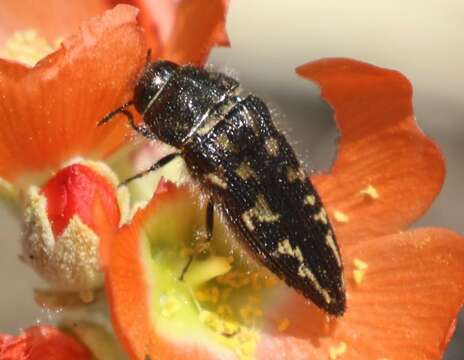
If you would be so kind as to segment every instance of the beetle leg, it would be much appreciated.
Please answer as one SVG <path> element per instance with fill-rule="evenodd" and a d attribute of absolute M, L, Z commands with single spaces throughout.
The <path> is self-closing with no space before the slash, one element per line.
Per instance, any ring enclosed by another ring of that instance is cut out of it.
<path fill-rule="evenodd" d="M 130 101 L 119 108 L 109 113 L 102 118 L 97 124 L 98 127 L 110 121 L 115 115 L 122 114 L 126 116 L 128 120 L 130 126 L 138 133 L 145 137 L 150 139 L 154 139 L 154 135 L 150 131 L 144 123 L 139 125 L 135 123 L 134 118 L 131 112 L 126 108 L 134 104 Z"/>
<path fill-rule="evenodd" d="M 211 198 L 210 198 L 207 205 L 206 214 L 206 236 L 205 243 L 209 244 L 212 238 L 213 233 L 214 219 L 214 203 Z M 181 273 L 179 280 L 182 281 L 184 280 L 184 277 L 188 270 L 194 258 L 194 254 L 193 254 L 191 255 L 190 255 L 188 260 Z"/>
<path fill-rule="evenodd" d="M 163 157 L 147 169 L 125 180 L 119 184 L 119 187 L 125 186 L 132 181 L 142 177 L 162 167 L 167 164 L 178 156 L 181 156 L 181 153 L 172 153 Z"/>

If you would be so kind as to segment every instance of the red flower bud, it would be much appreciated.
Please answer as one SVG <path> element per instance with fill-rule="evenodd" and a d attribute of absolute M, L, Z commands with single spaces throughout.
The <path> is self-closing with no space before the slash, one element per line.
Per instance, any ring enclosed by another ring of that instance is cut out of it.
<path fill-rule="evenodd" d="M 30 328 L 23 332 L 18 336 L 12 336 L 4 334 L 0 334 L 0 359 L 5 360 L 63 360 L 67 359 L 80 360 L 91 360 L 93 357 L 90 351 L 76 340 L 70 336 L 65 334 L 54 328 L 49 326 L 36 326 Z"/>
<path fill-rule="evenodd" d="M 120 212 L 114 186 L 104 177 L 87 166 L 80 164 L 73 164 L 61 170 L 44 185 L 41 192 L 47 199 L 47 207 L 48 219 L 50 220 L 55 237 L 59 237 L 63 232 L 73 216 L 79 216 L 80 220 L 98 234 L 98 228 L 102 225 L 102 221 L 108 224 L 109 228 L 116 228 L 119 222 L 120 216 Z"/>
<path fill-rule="evenodd" d="M 54 175 L 41 189 L 31 186 L 26 193 L 24 217 L 25 229 L 23 239 L 23 259 L 56 288 L 64 290 L 79 291 L 88 298 L 89 292 L 102 285 L 103 280 L 99 258 L 100 240 L 103 236 L 110 236 L 117 231 L 122 212 L 117 194 L 117 176 L 102 162 L 85 162 L 67 166 Z"/>

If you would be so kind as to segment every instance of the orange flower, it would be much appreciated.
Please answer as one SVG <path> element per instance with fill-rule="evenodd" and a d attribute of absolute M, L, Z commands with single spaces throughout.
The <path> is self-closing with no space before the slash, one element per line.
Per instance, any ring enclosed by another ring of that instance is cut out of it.
<path fill-rule="evenodd" d="M 70 360 L 91 360 L 93 357 L 89 350 L 70 336 L 63 333 L 53 327 L 45 326 L 35 326 L 21 332 L 20 336 L 12 336 L 4 334 L 0 334 L 0 359 L 5 360 Z"/>
<path fill-rule="evenodd" d="M 1 56 L 33 64 L 59 45 L 59 41 L 68 35 L 75 33 L 82 22 L 93 16 L 99 15 L 105 10 L 121 3 L 128 3 L 140 9 L 139 22 L 146 30 L 144 34 L 152 51 L 153 58 L 169 59 L 178 63 L 193 63 L 199 65 L 203 64 L 206 60 L 212 47 L 228 45 L 228 40 L 225 30 L 225 15 L 229 0 L 185 0 L 181 1 L 169 0 L 135 0 L 129 1 L 107 0 L 70 0 L 66 1 L 50 0 L 40 2 L 25 0 L 26 1 L 5 0 L 0 3 L 0 49 L 4 48 L 3 55 L 0 51 Z M 26 50 L 19 45 L 29 45 Z"/>
<path fill-rule="evenodd" d="M 112 234 L 125 221 L 129 211 L 128 189 L 117 189 L 118 176 L 108 164 L 127 172 L 130 165 L 126 158 L 117 154 L 110 158 L 126 141 L 131 131 L 124 121 L 115 121 L 104 127 L 97 127 L 97 122 L 107 113 L 130 99 L 135 80 L 146 61 L 147 48 L 143 30 L 136 24 L 137 9 L 127 5 L 119 5 L 115 9 L 84 23 L 76 34 L 65 39 L 60 48 L 40 61 L 32 68 L 10 61 L 0 59 L 0 94 L 2 98 L 0 114 L 3 124 L 0 134 L 0 193 L 17 207 L 22 207 L 24 228 L 22 258 L 55 287 L 64 290 L 79 291 L 85 300 L 92 300 L 91 292 L 103 284 L 98 257 L 99 239 L 103 233 Z M 170 23 L 152 22 L 153 32 L 145 32 L 155 50 L 151 57 L 166 56 L 182 62 L 198 62 L 203 60 L 213 46 L 224 40 L 224 17 L 226 2 L 218 0 L 205 4 L 201 1 L 170 2 L 165 4 L 166 18 L 171 18 Z M 47 42 L 58 38 L 75 26 L 77 19 L 99 11 L 103 5 L 98 2 L 51 2 L 50 8 L 41 3 L 41 9 L 47 8 L 47 14 L 39 11 L 34 18 L 30 18 L 31 8 L 24 9 L 16 2 L 7 2 L 1 4 L 14 20 L 4 23 L 2 35 L 27 23 L 47 35 Z M 35 49 L 34 44 L 44 44 L 34 34 L 28 33 L 12 39 L 14 59 L 25 61 L 52 51 L 52 47 Z M 149 15 L 161 9 L 163 4 L 159 3 L 142 16 L 147 25 Z M 63 14 L 58 23 L 49 20 L 48 13 L 58 11 Z M 193 35 L 185 26 L 194 20 L 199 30 Z M 199 22 L 197 15 L 204 10 L 211 16 Z"/>
<path fill-rule="evenodd" d="M 177 279 L 189 256 L 199 243 L 197 233 L 204 225 L 204 211 L 193 192 L 162 182 L 149 206 L 138 212 L 130 224 L 125 225 L 110 246 L 105 238 L 103 249 L 107 290 L 115 328 L 120 340 L 133 359 L 159 358 L 164 359 L 211 359 L 224 358 L 253 359 L 440 359 L 453 331 L 456 315 L 464 300 L 464 238 L 448 230 L 437 228 L 405 229 L 426 211 L 440 190 L 444 180 L 444 162 L 437 146 L 417 128 L 412 109 L 412 89 L 406 78 L 399 73 L 348 59 L 328 59 L 307 64 L 296 70 L 300 75 L 321 85 L 322 95 L 333 107 L 341 134 L 338 155 L 330 173 L 312 176 L 336 230 L 344 261 L 347 290 L 347 311 L 343 317 L 331 318 L 258 267 L 250 264 L 251 258 L 234 249 L 234 241 L 216 220 L 210 254 L 194 262 L 182 282 Z"/>
<path fill-rule="evenodd" d="M 133 83 L 145 60 L 146 49 L 142 33 L 135 23 L 137 10 L 128 6 L 120 6 L 84 24 L 79 33 L 64 40 L 60 49 L 45 58 L 32 68 L 0 59 L 0 92 L 2 99 L 0 114 L 3 129 L 0 133 L 0 186 L 2 194 L 24 209 L 23 214 L 24 229 L 22 259 L 31 265 L 54 286 L 65 290 L 82 291 L 88 300 L 89 291 L 102 285 L 102 278 L 98 257 L 99 238 L 104 231 L 115 231 L 122 218 L 123 204 L 117 203 L 122 193 L 116 194 L 117 177 L 102 160 L 112 153 L 124 143 L 128 130 L 124 123 L 116 122 L 105 129 L 97 128 L 96 124 L 103 115 L 131 96 Z M 46 181 L 54 175 L 54 179 Z"/>

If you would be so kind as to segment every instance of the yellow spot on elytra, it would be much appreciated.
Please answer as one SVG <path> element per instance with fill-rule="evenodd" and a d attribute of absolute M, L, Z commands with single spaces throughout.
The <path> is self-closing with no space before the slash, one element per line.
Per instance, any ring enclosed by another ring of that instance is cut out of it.
<path fill-rule="evenodd" d="M 285 318 L 281 320 L 281 321 L 278 325 L 278 329 L 281 333 L 282 332 L 286 331 L 289 327 L 290 326 L 290 322 L 288 318 Z"/>
<path fill-rule="evenodd" d="M 344 342 L 340 342 L 339 344 L 331 346 L 329 350 L 329 356 L 330 360 L 336 360 L 338 359 L 346 352 L 347 348 L 347 344 Z"/>
<path fill-rule="evenodd" d="M 255 228 L 253 221 L 253 218 L 260 222 L 260 223 L 267 222 L 267 223 L 276 221 L 280 218 L 280 214 L 273 213 L 269 205 L 264 196 L 262 194 L 258 195 L 258 196 L 254 207 L 246 211 L 242 215 L 242 219 L 246 227 L 252 232 Z"/>
<path fill-rule="evenodd" d="M 355 268 L 353 271 L 353 279 L 356 284 L 359 285 L 363 282 L 366 272 L 368 265 L 367 263 L 357 258 L 356 257 L 353 261 L 353 266 L 354 264 Z"/>
<path fill-rule="evenodd" d="M 31 66 L 36 64 L 40 60 L 58 48 L 61 41 L 57 39 L 54 43 L 50 43 L 45 37 L 40 36 L 36 30 L 32 29 L 27 29 L 29 30 L 18 31 L 14 33 L 6 42 L 4 49 L 0 52 L 0 56 L 3 58 L 20 62 Z"/>
<path fill-rule="evenodd" d="M 279 144 L 277 139 L 273 138 L 267 138 L 264 145 L 266 150 L 269 155 L 274 156 L 278 155 L 279 151 Z"/>
<path fill-rule="evenodd" d="M 316 197 L 313 195 L 308 195 L 305 197 L 304 204 L 312 206 L 314 206 L 316 202 Z"/>
<path fill-rule="evenodd" d="M 360 189 L 360 193 L 369 197 L 372 199 L 378 199 L 380 196 L 377 190 L 373 185 L 369 184 L 367 187 L 361 190 Z"/>
<path fill-rule="evenodd" d="M 314 220 L 319 221 L 325 224 L 329 223 L 328 222 L 327 213 L 325 209 L 323 208 L 321 208 L 318 214 L 316 214 L 312 217 L 314 217 Z"/>
<path fill-rule="evenodd" d="M 242 220 L 249 231 L 254 231 L 255 227 L 252 220 L 252 214 L 248 211 L 247 211 L 242 214 Z"/>
<path fill-rule="evenodd" d="M 342 264 L 342 262 L 340 254 L 335 242 L 335 240 L 331 231 L 329 231 L 326 235 L 326 242 L 327 244 L 331 249 L 333 253 L 336 258 L 338 265 L 341 266 Z"/>
<path fill-rule="evenodd" d="M 209 181 L 214 185 L 215 185 L 220 188 L 225 189 L 227 189 L 227 184 L 222 178 L 217 175 L 213 173 L 211 173 L 206 176 Z"/>
<path fill-rule="evenodd" d="M 217 137 L 217 141 L 221 148 L 225 150 L 231 151 L 235 151 L 235 148 L 233 143 L 229 140 L 228 136 L 224 133 L 222 134 L 221 134 Z"/>
<path fill-rule="evenodd" d="M 288 239 L 284 239 L 278 243 L 278 246 L 277 253 L 283 255 L 287 255 L 295 258 L 300 262 L 298 263 L 303 263 L 304 259 L 301 250 L 298 246 L 295 246 L 294 249 Z"/>
<path fill-rule="evenodd" d="M 348 215 L 338 210 L 335 210 L 333 214 L 336 221 L 340 223 L 348 223 L 350 219 Z"/>
<path fill-rule="evenodd" d="M 299 268 L 298 269 L 298 274 L 300 277 L 307 278 L 311 281 L 312 284 L 328 304 L 332 302 L 330 296 L 326 290 L 322 288 L 322 287 L 312 271 L 306 266 L 304 264 L 300 264 Z"/>
<path fill-rule="evenodd" d="M 161 314 L 165 317 L 169 318 L 170 317 L 180 310 L 181 306 L 180 302 L 173 296 L 169 296 L 166 298 L 161 300 Z"/>
<path fill-rule="evenodd" d="M 239 167 L 235 170 L 235 172 L 242 180 L 246 180 L 252 177 L 256 177 L 256 174 L 247 162 L 242 162 Z"/>
<path fill-rule="evenodd" d="M 296 181 L 297 180 L 303 181 L 305 177 L 304 173 L 301 168 L 295 169 L 291 167 L 288 167 L 287 170 L 287 177 L 288 181 L 292 183 Z"/>

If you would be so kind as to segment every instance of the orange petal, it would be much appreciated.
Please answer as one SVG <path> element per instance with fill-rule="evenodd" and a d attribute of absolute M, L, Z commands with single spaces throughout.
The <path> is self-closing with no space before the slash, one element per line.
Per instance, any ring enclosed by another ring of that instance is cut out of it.
<path fill-rule="evenodd" d="M 145 60 L 146 52 L 142 35 L 136 24 L 137 9 L 126 5 L 119 5 L 114 9 L 83 24 L 78 34 L 66 39 L 59 50 L 44 59 L 31 69 L 5 61 L 0 61 L 0 94 L 2 101 L 0 108 L 0 118 L 2 122 L 0 133 L 0 176 L 12 180 L 19 174 L 34 170 L 44 170 L 56 167 L 73 156 L 83 156 L 99 158 L 108 154 L 114 150 L 121 144 L 128 129 L 124 121 L 116 121 L 97 129 L 96 124 L 102 116 L 131 98 L 134 81 Z"/>
<path fill-rule="evenodd" d="M 289 301 L 278 311 L 272 313 L 271 324 L 285 317 L 290 320 L 286 333 L 270 329 L 260 346 L 260 353 L 264 359 L 326 359 L 338 352 L 343 360 L 358 359 L 440 359 L 453 332 L 457 314 L 464 301 L 464 239 L 451 231 L 435 228 L 424 228 L 363 242 L 348 248 L 345 254 L 346 271 L 345 275 L 348 286 L 348 309 L 343 318 L 327 320 L 324 314 L 297 295 L 291 295 Z M 354 259 L 362 260 L 367 266 L 364 280 L 356 286 L 353 281 Z"/>
<path fill-rule="evenodd" d="M 101 254 L 105 275 L 106 292 L 110 305 L 113 325 L 119 340 L 132 359 L 145 360 L 149 356 L 153 359 L 168 359 L 173 360 L 190 359 L 207 360 L 216 358 L 205 348 L 195 344 L 176 344 L 157 333 L 150 311 L 149 298 L 150 283 L 155 283 L 156 279 L 147 278 L 141 256 L 142 229 L 147 218 L 158 210 L 159 204 L 185 197 L 186 188 L 178 190 L 173 184 L 161 182 L 149 205 L 138 212 L 129 225 L 124 226 L 116 238 L 105 238 L 101 247 Z"/>
<path fill-rule="evenodd" d="M 141 10 L 138 19 L 138 23 L 144 28 L 144 36 L 149 49 L 150 47 L 152 59 L 157 59 L 161 53 L 162 45 L 161 34 L 171 30 L 171 25 L 173 18 L 175 5 L 172 0 L 159 0 L 155 1 L 145 0 L 128 0 L 123 2 L 134 6 Z M 106 2 L 110 5 L 115 5 L 122 2 L 119 0 L 107 0 Z"/>
<path fill-rule="evenodd" d="M 438 148 L 416 125 L 411 101 L 412 89 L 408 80 L 398 72 L 347 59 L 325 59 L 301 66 L 297 70 L 298 74 L 316 82 L 321 88 L 322 97 L 333 106 L 338 127 L 341 133 L 337 158 L 329 174 L 312 177 L 327 207 L 336 227 L 338 235 L 354 241 L 370 237 L 378 236 L 398 231 L 413 222 L 425 212 L 442 187 L 445 172 L 443 159 Z"/>
<path fill-rule="evenodd" d="M 176 6 L 174 19 L 171 32 L 169 36 L 163 43 L 164 47 L 160 55 L 162 59 L 167 59 L 182 64 L 191 63 L 196 65 L 200 65 L 204 64 L 213 46 L 227 46 L 229 43 L 225 28 L 225 18 L 228 5 L 228 0 L 183 0 Z"/>
<path fill-rule="evenodd" d="M 18 336 L 13 336 L 0 334 L 0 360 L 67 360 L 71 359 L 76 360 L 91 360 L 93 357 L 89 350 L 70 336 L 65 334 L 54 328 L 49 326 L 36 326 L 28 329 Z"/>
<path fill-rule="evenodd" d="M 13 0 L 1 0 L 0 5 L 0 49 L 5 40 L 14 32 L 29 29 L 37 30 L 40 35 L 44 36 L 52 43 L 56 40 L 72 33 L 77 30 L 80 23 L 86 19 L 101 13 L 108 7 L 104 0 L 69 0 L 65 1 L 59 0 L 48 0 L 44 1 L 28 0 L 17 1 Z"/>

